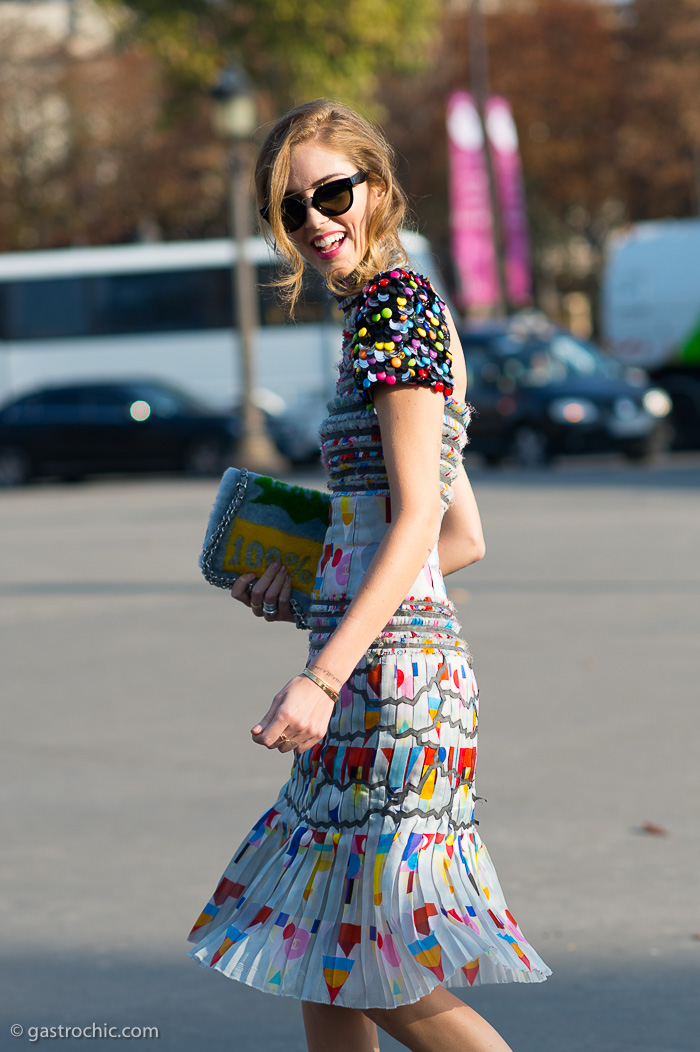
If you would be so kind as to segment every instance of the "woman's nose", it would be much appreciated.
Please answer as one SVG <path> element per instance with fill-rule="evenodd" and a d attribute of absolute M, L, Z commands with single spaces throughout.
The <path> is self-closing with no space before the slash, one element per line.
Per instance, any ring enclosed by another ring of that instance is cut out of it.
<path fill-rule="evenodd" d="M 306 209 L 305 225 L 318 226 L 327 222 L 328 218 L 313 205 L 311 196 L 310 197 L 302 201 Z"/>

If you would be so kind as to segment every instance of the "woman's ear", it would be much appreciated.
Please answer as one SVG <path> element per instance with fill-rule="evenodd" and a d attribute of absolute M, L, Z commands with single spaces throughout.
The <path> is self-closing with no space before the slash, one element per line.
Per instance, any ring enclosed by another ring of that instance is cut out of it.
<path fill-rule="evenodd" d="M 386 195 L 387 189 L 383 179 L 377 179 L 375 183 L 373 180 L 369 186 L 374 197 L 374 203 L 376 204 Z"/>
<path fill-rule="evenodd" d="M 372 172 L 367 178 L 368 198 L 368 204 L 372 210 L 376 207 L 382 198 L 386 195 L 387 189 L 384 180 Z"/>

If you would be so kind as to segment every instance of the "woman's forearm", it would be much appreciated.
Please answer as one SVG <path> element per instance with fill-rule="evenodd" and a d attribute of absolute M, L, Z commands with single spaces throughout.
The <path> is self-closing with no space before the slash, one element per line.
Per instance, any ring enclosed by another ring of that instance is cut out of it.
<path fill-rule="evenodd" d="M 453 503 L 444 515 L 441 528 L 438 550 L 441 571 L 444 577 L 485 557 L 485 545 L 481 521 L 476 501 L 466 472 L 462 466 L 453 483 Z"/>
<path fill-rule="evenodd" d="M 311 667 L 331 676 L 338 685 L 344 683 L 370 646 L 385 626 L 405 598 L 433 548 L 439 528 L 439 507 L 434 515 L 425 515 L 418 521 L 411 515 L 399 516 L 388 528 L 348 609 L 327 643 L 311 663 Z"/>
<path fill-rule="evenodd" d="M 438 546 L 439 563 L 441 572 L 444 577 L 476 562 L 483 558 L 485 553 L 485 546 L 483 539 L 479 540 L 467 537 L 450 535 L 446 536 L 441 535 Z"/>

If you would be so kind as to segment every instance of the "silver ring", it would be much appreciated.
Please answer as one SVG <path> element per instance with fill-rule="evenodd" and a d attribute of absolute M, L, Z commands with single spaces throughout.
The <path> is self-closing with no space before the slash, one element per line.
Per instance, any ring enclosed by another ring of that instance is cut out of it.
<path fill-rule="evenodd" d="M 245 590 L 245 594 L 250 595 L 248 596 L 252 595 L 253 588 L 256 581 L 252 581 L 246 586 Z"/>
<path fill-rule="evenodd" d="M 273 604 L 263 603 L 263 613 L 269 616 L 275 616 L 278 612 L 278 604 Z"/>

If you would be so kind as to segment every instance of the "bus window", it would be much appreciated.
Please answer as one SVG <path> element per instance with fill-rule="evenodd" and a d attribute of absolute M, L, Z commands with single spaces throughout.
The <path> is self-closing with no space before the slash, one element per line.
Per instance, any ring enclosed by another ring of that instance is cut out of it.
<path fill-rule="evenodd" d="M 71 337 L 227 329 L 236 324 L 232 290 L 232 276 L 230 268 L 204 268 L 197 270 L 177 270 L 104 274 L 76 277 L 15 281 L 0 284 L 0 338 L 7 340 L 59 339 Z M 323 322 L 336 313 L 325 286 L 311 275 L 304 280 L 303 292 L 294 312 L 297 324 Z M 287 313 L 275 288 L 270 285 L 274 269 L 268 265 L 257 266 L 254 276 L 258 287 L 261 326 L 282 325 L 287 321 Z"/>
<path fill-rule="evenodd" d="M 56 339 L 81 336 L 165 332 L 225 328 L 235 324 L 232 302 L 230 272 L 227 268 L 136 273 L 129 273 L 7 282 L 0 286 L 0 337 L 6 340 Z"/>
<path fill-rule="evenodd" d="M 0 338 L 7 340 L 25 340 L 49 338 L 61 338 L 87 335 L 89 331 L 89 321 L 86 305 L 85 278 L 71 278 L 28 280 L 11 282 L 0 285 Z"/>
<path fill-rule="evenodd" d="M 329 292 L 318 275 L 307 271 L 302 288 L 302 294 L 295 308 L 294 319 L 295 323 L 317 323 L 327 321 L 330 314 L 335 316 L 334 305 L 330 299 Z M 273 266 L 258 266 L 256 276 L 259 293 L 260 321 L 262 326 L 273 325 L 284 325 L 288 320 L 288 314 L 275 287 L 271 285 L 276 271 Z"/>
<path fill-rule="evenodd" d="M 229 327 L 235 320 L 233 314 L 230 271 L 224 268 L 102 275 L 87 279 L 90 287 L 90 329 L 93 334 L 118 334 L 198 330 Z"/>

